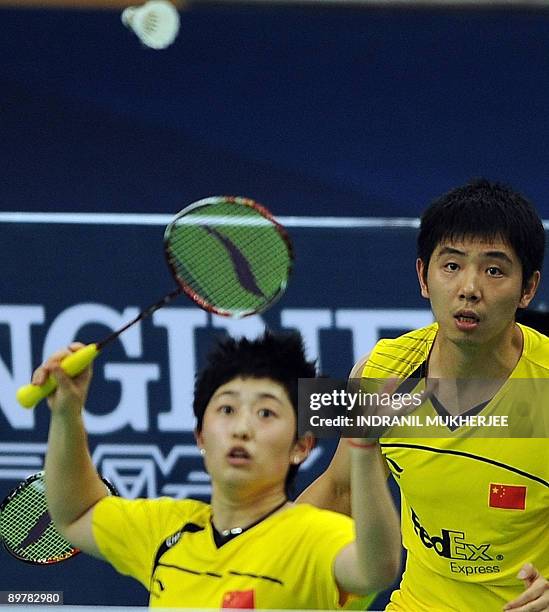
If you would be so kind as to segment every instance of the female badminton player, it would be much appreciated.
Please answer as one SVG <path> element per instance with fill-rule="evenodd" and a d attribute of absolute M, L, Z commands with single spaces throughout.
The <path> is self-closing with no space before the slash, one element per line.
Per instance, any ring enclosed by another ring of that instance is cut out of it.
<path fill-rule="evenodd" d="M 351 439 L 352 477 L 361 486 L 353 486 L 353 520 L 340 514 L 288 501 L 288 487 L 314 444 L 311 435 L 297 436 L 297 380 L 316 376 L 314 365 L 306 360 L 299 334 L 267 334 L 254 341 L 229 339 L 218 344 L 196 382 L 193 407 L 196 418 L 196 440 L 212 482 L 211 503 L 167 498 L 131 500 L 108 496 L 90 457 L 81 413 L 92 376 L 90 367 L 72 379 L 59 366 L 62 359 L 82 346 L 76 343 L 52 356 L 34 372 L 33 383 L 40 385 L 52 374 L 59 386 L 47 400 L 52 412 L 45 469 L 48 506 L 57 530 L 76 547 L 111 564 L 120 572 L 139 580 L 150 592 L 150 606 L 202 608 L 300 609 L 337 609 L 350 604 L 355 596 L 371 594 L 388 587 L 397 576 L 400 559 L 399 521 L 389 495 L 377 443 Z"/>

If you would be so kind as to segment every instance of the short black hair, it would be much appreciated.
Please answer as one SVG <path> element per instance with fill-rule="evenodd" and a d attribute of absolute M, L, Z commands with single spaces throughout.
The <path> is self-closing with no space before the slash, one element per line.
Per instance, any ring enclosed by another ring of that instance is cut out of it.
<path fill-rule="evenodd" d="M 423 262 L 427 271 L 431 256 L 438 245 L 446 241 L 457 241 L 467 238 L 476 238 L 489 240 L 498 238 L 509 244 L 517 254 L 522 267 L 524 287 L 536 270 L 541 270 L 543 262 L 545 246 L 545 233 L 542 222 L 533 205 L 521 194 L 505 185 L 480 178 L 454 189 L 434 200 L 422 215 L 417 245 L 417 255 Z"/>
<path fill-rule="evenodd" d="M 307 361 L 302 336 L 297 332 L 276 332 L 267 331 L 256 340 L 227 338 L 220 340 L 207 357 L 207 363 L 197 376 L 195 383 L 193 409 L 196 420 L 196 431 L 201 432 L 205 410 L 212 396 L 219 387 L 237 377 L 250 378 L 268 378 L 282 385 L 287 393 L 296 416 L 296 440 L 297 438 L 298 378 L 316 378 L 315 361 Z M 287 492 L 295 479 L 299 466 L 291 464 L 286 480 L 286 488 Z"/>

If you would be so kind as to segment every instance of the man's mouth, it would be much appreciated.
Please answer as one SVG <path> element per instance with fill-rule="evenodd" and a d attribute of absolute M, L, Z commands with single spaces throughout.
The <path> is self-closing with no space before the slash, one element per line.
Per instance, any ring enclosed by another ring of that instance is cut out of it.
<path fill-rule="evenodd" d="M 457 316 L 455 318 L 459 321 L 467 323 L 477 323 L 479 322 L 479 318 L 475 316 L 469 315 L 456 315 Z"/>
<path fill-rule="evenodd" d="M 475 329 L 478 325 L 480 321 L 479 316 L 475 312 L 469 311 L 461 311 L 454 315 L 456 322 L 456 326 L 462 331 L 469 331 Z"/>

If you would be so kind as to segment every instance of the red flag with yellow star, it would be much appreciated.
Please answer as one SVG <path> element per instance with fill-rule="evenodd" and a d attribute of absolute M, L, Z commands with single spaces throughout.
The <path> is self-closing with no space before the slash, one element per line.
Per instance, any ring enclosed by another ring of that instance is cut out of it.
<path fill-rule="evenodd" d="M 495 508 L 522 510 L 525 509 L 527 487 L 525 486 L 490 483 L 489 506 Z"/>
<path fill-rule="evenodd" d="M 255 609 L 254 594 L 254 590 L 249 590 L 245 591 L 232 591 L 224 593 L 222 600 L 222 609 L 226 608 L 237 609 Z"/>

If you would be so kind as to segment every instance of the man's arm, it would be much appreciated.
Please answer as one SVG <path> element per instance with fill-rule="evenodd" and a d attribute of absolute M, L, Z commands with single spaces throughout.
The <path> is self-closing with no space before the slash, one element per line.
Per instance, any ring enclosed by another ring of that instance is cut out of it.
<path fill-rule="evenodd" d="M 324 473 L 319 476 L 315 481 L 300 494 L 296 501 L 311 504 L 317 507 L 342 513 L 351 516 L 350 460 L 348 446 L 345 440 L 341 440 L 338 446 L 330 464 Z M 368 354 L 359 360 L 354 366 L 349 376 L 350 379 L 360 378 L 370 354 Z"/>
<path fill-rule="evenodd" d="M 340 589 L 347 593 L 366 594 L 386 589 L 397 579 L 400 567 L 401 543 L 399 518 L 388 487 L 384 463 L 377 441 L 365 439 L 348 439 L 341 442 L 347 444 L 350 457 L 352 516 L 355 522 L 356 540 L 342 550 L 336 558 L 335 567 L 336 580 Z"/>
<path fill-rule="evenodd" d="M 356 540 L 341 551 L 336 558 L 335 567 L 336 580 L 340 589 L 346 593 L 367 594 L 386 589 L 397 579 L 400 567 L 401 549 L 400 522 L 387 482 L 388 469 L 383 459 L 377 442 L 367 439 L 341 439 L 331 462 L 326 471 L 311 484 L 296 500 L 352 516 L 356 526 Z M 356 363 L 349 376 L 350 380 L 360 378 L 370 355 L 366 355 Z"/>
<path fill-rule="evenodd" d="M 82 346 L 74 342 L 69 349 L 57 352 L 34 372 L 32 383 L 42 385 L 50 374 L 58 381 L 58 388 L 48 399 L 51 415 L 45 467 L 46 495 L 50 514 L 57 530 L 71 543 L 85 552 L 101 558 L 101 554 L 94 540 L 92 528 L 92 509 L 98 501 L 107 495 L 107 491 L 92 462 L 88 447 L 87 438 L 82 417 L 82 410 L 91 379 L 91 368 L 88 368 L 75 378 L 68 377 L 59 366 L 62 359 Z"/>

